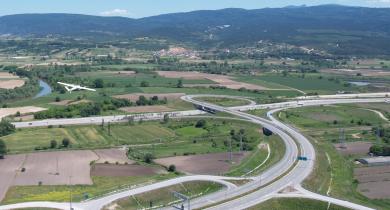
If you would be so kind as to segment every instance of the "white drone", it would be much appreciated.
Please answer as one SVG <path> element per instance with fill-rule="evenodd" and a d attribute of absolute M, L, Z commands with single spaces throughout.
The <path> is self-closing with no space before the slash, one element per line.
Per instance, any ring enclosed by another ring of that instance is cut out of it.
<path fill-rule="evenodd" d="M 78 85 L 70 84 L 66 83 L 58 82 L 58 84 L 63 85 L 68 92 L 76 91 L 78 90 L 82 90 L 95 91 L 97 90 L 85 87 Z"/>

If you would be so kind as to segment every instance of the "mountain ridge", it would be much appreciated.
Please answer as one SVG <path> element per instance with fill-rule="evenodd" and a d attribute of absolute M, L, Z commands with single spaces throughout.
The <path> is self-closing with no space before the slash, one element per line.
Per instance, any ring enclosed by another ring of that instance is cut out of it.
<path fill-rule="evenodd" d="M 40 14 L 25 14 L 9 15 L 0 17 L 0 34 L 10 34 L 20 36 L 34 36 L 41 37 L 52 35 L 93 38 L 100 37 L 107 39 L 131 39 L 142 37 L 162 38 L 179 42 L 188 42 L 195 43 L 200 46 L 231 46 L 252 43 L 262 40 L 268 40 L 274 42 L 282 42 L 302 46 L 318 47 L 323 49 L 345 53 L 343 49 L 337 49 L 346 46 L 348 50 L 358 54 L 368 49 L 376 54 L 384 54 L 390 52 L 385 48 L 390 48 L 390 14 L 390 8 L 378 8 L 354 7 L 335 5 L 323 5 L 319 6 L 286 8 L 269 8 L 248 10 L 239 8 L 229 8 L 218 10 L 203 10 L 188 12 L 166 14 L 136 19 L 124 17 L 107 17 L 73 14 L 58 13 Z M 220 27 L 228 24 L 230 27 Z"/>

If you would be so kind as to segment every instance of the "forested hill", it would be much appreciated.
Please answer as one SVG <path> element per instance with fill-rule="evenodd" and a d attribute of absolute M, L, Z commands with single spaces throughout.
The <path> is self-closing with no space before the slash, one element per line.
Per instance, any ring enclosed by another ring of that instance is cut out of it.
<path fill-rule="evenodd" d="M 185 13 L 178 13 L 162 15 L 138 19 L 115 17 L 102 17 L 68 14 L 29 14 L 13 15 L 0 17 L 0 34 L 27 35 L 32 36 L 60 35 L 74 37 L 116 39 L 124 39 L 142 37 L 151 37 L 195 43 L 201 46 L 230 46 L 256 42 L 262 40 L 268 40 L 276 42 L 285 42 L 293 44 L 323 48 L 337 53 L 368 54 L 390 54 L 390 8 L 375 8 L 349 7 L 334 5 L 322 5 L 324 6 L 306 7 L 270 8 L 253 10 L 235 9 L 227 9 L 211 11 L 197 11 Z"/>

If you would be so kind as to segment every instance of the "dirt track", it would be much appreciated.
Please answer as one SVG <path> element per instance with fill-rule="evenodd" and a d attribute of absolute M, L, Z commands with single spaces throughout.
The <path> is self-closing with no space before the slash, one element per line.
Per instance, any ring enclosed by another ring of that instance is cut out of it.
<path fill-rule="evenodd" d="M 228 172 L 232 166 L 229 162 L 229 153 L 218 153 L 214 154 L 207 154 L 187 156 L 180 156 L 164 158 L 158 159 L 154 161 L 157 163 L 166 166 L 168 166 L 172 164 L 176 166 L 177 170 L 191 174 L 215 175 L 219 175 Z M 245 153 L 242 155 L 234 152 L 233 157 L 233 161 L 237 164 L 249 153 Z"/>

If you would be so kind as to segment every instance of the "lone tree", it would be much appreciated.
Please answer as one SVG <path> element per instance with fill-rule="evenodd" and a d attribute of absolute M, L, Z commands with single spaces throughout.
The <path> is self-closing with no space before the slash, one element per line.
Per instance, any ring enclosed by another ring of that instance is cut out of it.
<path fill-rule="evenodd" d="M 183 88 L 183 83 L 182 79 L 179 79 L 176 86 L 178 88 Z"/>
<path fill-rule="evenodd" d="M 150 162 L 151 164 L 154 158 L 154 156 L 150 153 L 146 153 L 144 156 L 144 162 L 148 163 L 149 164 Z"/>
<path fill-rule="evenodd" d="M 50 143 L 50 148 L 53 149 L 57 147 L 57 141 L 55 140 L 51 140 Z"/>
<path fill-rule="evenodd" d="M 68 138 L 64 138 L 62 141 L 63 148 L 64 147 L 69 147 L 70 143 L 70 140 Z"/>
<path fill-rule="evenodd" d="M 168 170 L 170 172 L 176 172 L 176 166 L 172 164 L 173 165 L 169 165 Z"/>
<path fill-rule="evenodd" d="M 104 81 L 101 79 L 99 78 L 95 80 L 94 80 L 93 84 L 94 82 L 94 87 L 97 88 L 103 88 L 104 86 Z"/>
<path fill-rule="evenodd" d="M 0 159 L 4 159 L 4 157 L 7 152 L 7 148 L 5 143 L 1 138 L 0 140 Z"/>
<path fill-rule="evenodd" d="M 207 122 L 203 119 L 199 120 L 198 120 L 195 125 L 196 128 L 204 128 L 205 127 Z"/>

